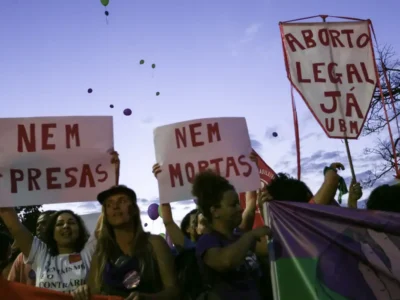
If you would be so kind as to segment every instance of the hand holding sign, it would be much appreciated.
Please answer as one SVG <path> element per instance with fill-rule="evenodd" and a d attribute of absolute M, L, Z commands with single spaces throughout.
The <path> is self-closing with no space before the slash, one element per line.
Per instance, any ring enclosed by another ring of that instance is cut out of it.
<path fill-rule="evenodd" d="M 259 186 L 259 177 L 255 163 L 250 160 L 251 146 L 246 122 L 244 118 L 215 118 L 213 119 L 205 119 L 183 122 L 159 127 L 154 130 L 154 139 L 156 154 L 156 159 L 163 171 L 160 173 L 158 167 L 153 168 L 153 172 L 158 178 L 160 193 L 160 198 L 164 203 L 175 201 L 191 199 L 191 184 L 196 174 L 208 169 L 212 169 L 232 182 L 238 192 L 243 192 L 251 190 L 256 190 Z"/>
<path fill-rule="evenodd" d="M 20 206 L 37 205 L 58 202 L 69 202 L 95 199 L 97 194 L 115 183 L 115 170 L 112 165 L 107 150 L 113 147 L 113 134 L 112 117 L 50 117 L 46 118 L 28 118 L 0 119 L 0 140 L 8 142 L 3 144 L 2 156 L 0 160 L 0 173 L 4 175 L 0 183 L 0 206 Z M 115 160 L 116 152 L 112 154 Z M 118 165 L 118 159 L 114 162 Z"/>

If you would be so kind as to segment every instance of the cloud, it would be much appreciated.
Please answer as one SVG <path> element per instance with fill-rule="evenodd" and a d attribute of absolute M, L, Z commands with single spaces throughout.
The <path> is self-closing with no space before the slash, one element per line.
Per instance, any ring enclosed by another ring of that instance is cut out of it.
<path fill-rule="evenodd" d="M 253 41 L 262 27 L 262 23 L 253 23 L 246 27 L 242 36 L 239 41 L 233 44 L 231 52 L 232 56 L 238 56 L 239 54 L 239 49 L 242 45 L 247 44 Z"/>
<path fill-rule="evenodd" d="M 149 116 L 144 118 L 140 121 L 144 124 L 149 124 L 153 123 L 154 119 L 153 117 Z"/>
<path fill-rule="evenodd" d="M 250 139 L 251 145 L 253 149 L 257 152 L 261 152 L 263 147 L 262 143 L 255 139 Z"/>
<path fill-rule="evenodd" d="M 339 161 L 346 162 L 344 152 L 340 151 L 326 151 L 321 150 L 314 152 L 311 156 L 303 158 L 301 161 L 302 174 L 309 174 L 321 172 L 323 171 L 324 167 L 328 166 L 335 161 Z M 292 170 L 297 170 L 297 167 Z"/>
<path fill-rule="evenodd" d="M 244 32 L 244 36 L 240 41 L 240 43 L 247 43 L 253 40 L 261 28 L 262 27 L 262 23 L 253 23 L 247 27 Z"/>

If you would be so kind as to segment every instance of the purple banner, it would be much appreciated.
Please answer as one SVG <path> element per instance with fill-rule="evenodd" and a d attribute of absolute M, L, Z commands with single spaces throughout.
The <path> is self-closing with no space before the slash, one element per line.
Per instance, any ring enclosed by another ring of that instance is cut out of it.
<path fill-rule="evenodd" d="M 305 300 L 311 299 L 322 300 L 326 299 L 342 300 L 346 299 L 373 300 L 377 299 L 382 300 L 400 299 L 400 214 L 392 214 L 383 212 L 360 210 L 329 206 L 275 201 L 268 204 L 268 215 L 273 234 L 273 241 L 270 245 L 270 253 L 275 299 L 286 300 L 298 299 Z"/>

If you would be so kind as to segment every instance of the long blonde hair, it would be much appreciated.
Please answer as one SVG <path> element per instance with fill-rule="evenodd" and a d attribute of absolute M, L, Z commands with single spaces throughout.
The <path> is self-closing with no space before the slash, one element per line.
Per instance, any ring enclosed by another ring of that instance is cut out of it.
<path fill-rule="evenodd" d="M 149 239 L 150 234 L 144 231 L 140 219 L 140 211 L 136 203 L 133 201 L 133 207 L 134 209 L 132 226 L 135 232 L 130 255 L 137 257 L 139 264 L 141 282 L 149 282 L 151 281 L 153 288 L 161 290 L 162 286 L 158 265 L 156 261 L 154 251 Z M 103 205 L 102 212 L 102 223 L 99 232 L 95 254 L 93 258 L 92 266 L 90 271 L 92 279 L 92 284 L 91 288 L 97 292 L 101 292 L 103 288 L 103 274 L 107 263 L 113 258 L 115 258 L 116 251 L 119 247 L 116 241 L 113 229 L 106 219 L 105 209 Z"/>

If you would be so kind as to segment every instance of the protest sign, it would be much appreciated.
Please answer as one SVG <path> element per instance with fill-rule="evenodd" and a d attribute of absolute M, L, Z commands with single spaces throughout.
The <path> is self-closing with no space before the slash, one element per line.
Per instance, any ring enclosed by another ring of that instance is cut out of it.
<path fill-rule="evenodd" d="M 271 183 L 271 181 L 275 178 L 276 174 L 262 158 L 253 150 L 256 154 L 258 158 L 258 165 L 261 184 L 260 188 L 263 188 Z M 253 228 L 259 227 L 264 225 L 264 221 L 257 205 Z M 239 197 L 240 199 L 241 206 L 244 210 L 246 207 L 246 193 L 240 193 Z"/>
<path fill-rule="evenodd" d="M 400 222 L 397 214 L 384 212 L 352 209 L 323 205 L 317 205 L 289 202 L 273 201 L 268 204 L 267 216 L 273 233 L 273 238 L 269 248 L 270 263 L 275 300 L 307 299 L 336 300 L 353 299 L 357 300 L 400 299 Z"/>
<path fill-rule="evenodd" d="M 369 25 L 368 21 L 354 22 L 299 23 L 280 23 L 286 69 L 289 80 L 299 93 L 329 138 L 352 139 L 357 139 L 360 134 L 370 107 L 370 103 L 378 81 Z"/>
<path fill-rule="evenodd" d="M 0 207 L 7 207 L 94 200 L 99 192 L 115 184 L 115 169 L 111 162 L 111 156 L 107 151 L 113 147 L 113 132 L 112 117 L 45 117 L 43 118 L 14 118 L 0 119 Z"/>
<path fill-rule="evenodd" d="M 191 190 L 191 185 L 196 174 L 207 169 L 212 169 L 230 181 L 235 187 L 238 193 L 259 188 L 259 177 L 255 163 L 249 160 L 251 150 L 250 140 L 245 118 L 209 118 L 182 122 L 159 127 L 154 130 L 154 140 L 156 156 L 156 161 L 160 164 L 162 171 L 158 176 L 160 203 L 167 203 L 176 201 L 192 199 Z"/>

